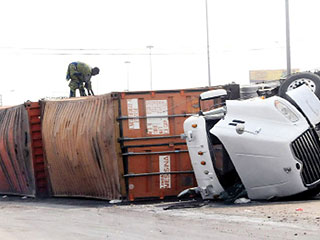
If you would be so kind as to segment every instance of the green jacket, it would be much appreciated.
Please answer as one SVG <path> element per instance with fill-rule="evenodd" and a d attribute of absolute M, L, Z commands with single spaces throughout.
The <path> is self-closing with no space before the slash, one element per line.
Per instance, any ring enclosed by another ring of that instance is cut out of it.
<path fill-rule="evenodd" d="M 89 82 L 91 78 L 91 67 L 88 65 L 84 63 L 80 62 L 71 62 L 68 67 L 66 79 L 68 80 L 70 79 L 74 81 L 85 82 Z"/>

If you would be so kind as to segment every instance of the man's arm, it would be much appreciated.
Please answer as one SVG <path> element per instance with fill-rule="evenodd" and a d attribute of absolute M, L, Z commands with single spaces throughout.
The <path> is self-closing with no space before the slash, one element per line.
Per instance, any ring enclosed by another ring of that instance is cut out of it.
<path fill-rule="evenodd" d="M 85 84 L 85 88 L 87 89 L 88 95 L 91 95 L 91 93 L 94 97 L 94 94 L 92 88 L 91 81 L 89 80 L 90 81 L 86 81 Z"/>

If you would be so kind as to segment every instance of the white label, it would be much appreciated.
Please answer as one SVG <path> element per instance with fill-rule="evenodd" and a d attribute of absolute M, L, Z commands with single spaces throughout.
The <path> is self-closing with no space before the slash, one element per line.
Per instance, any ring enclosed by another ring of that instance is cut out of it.
<path fill-rule="evenodd" d="M 167 117 L 162 117 L 164 118 L 159 117 L 161 118 L 147 118 L 147 133 L 151 135 L 160 135 L 169 134 L 169 121 Z M 149 100 L 147 101 L 146 102 L 146 113 L 147 117 L 154 116 L 164 116 L 168 115 L 168 111 L 167 100 Z"/>
<path fill-rule="evenodd" d="M 170 172 L 170 156 L 168 155 L 164 155 L 166 156 L 159 156 L 159 171 L 162 172 Z M 165 188 L 171 188 L 171 175 L 169 174 L 161 174 L 160 177 L 160 189 Z"/>
<path fill-rule="evenodd" d="M 138 99 L 127 99 L 127 103 L 128 117 L 138 117 L 139 115 Z M 140 129 L 140 124 L 139 119 L 128 119 L 129 129 Z"/>

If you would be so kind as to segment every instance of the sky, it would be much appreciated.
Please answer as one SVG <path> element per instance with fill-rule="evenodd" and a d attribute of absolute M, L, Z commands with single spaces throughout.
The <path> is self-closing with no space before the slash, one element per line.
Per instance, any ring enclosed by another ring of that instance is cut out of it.
<path fill-rule="evenodd" d="M 35 101 L 45 97 L 69 96 L 68 83 L 65 79 L 68 63 L 75 61 L 81 61 L 100 68 L 100 74 L 92 78 L 93 90 L 97 95 L 117 91 L 130 91 L 151 90 L 151 81 L 153 90 L 193 88 L 208 86 L 208 65 L 206 19 L 206 9 L 205 0 L 66 0 L 62 1 L 34 0 L 2 0 L 0 4 L 0 63 L 1 67 L 0 92 L 4 105 L 16 105 L 28 100 Z M 232 83 L 249 84 L 249 70 L 286 69 L 285 20 L 285 0 L 207 0 L 211 86 Z M 320 52 L 319 14 L 320 0 L 289 0 L 290 12 L 291 67 L 306 70 L 320 68 L 318 56 Z M 151 50 L 146 46 L 154 46 Z"/>

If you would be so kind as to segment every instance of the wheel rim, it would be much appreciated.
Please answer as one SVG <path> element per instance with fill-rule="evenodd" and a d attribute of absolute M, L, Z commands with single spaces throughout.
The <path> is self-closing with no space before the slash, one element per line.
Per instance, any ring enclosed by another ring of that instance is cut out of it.
<path fill-rule="evenodd" d="M 295 89 L 300 86 L 304 84 L 309 87 L 312 91 L 313 92 L 317 91 L 316 90 L 316 85 L 312 80 L 304 78 L 300 78 L 302 79 L 298 79 L 294 81 L 289 85 L 287 90 L 289 91 Z"/>

